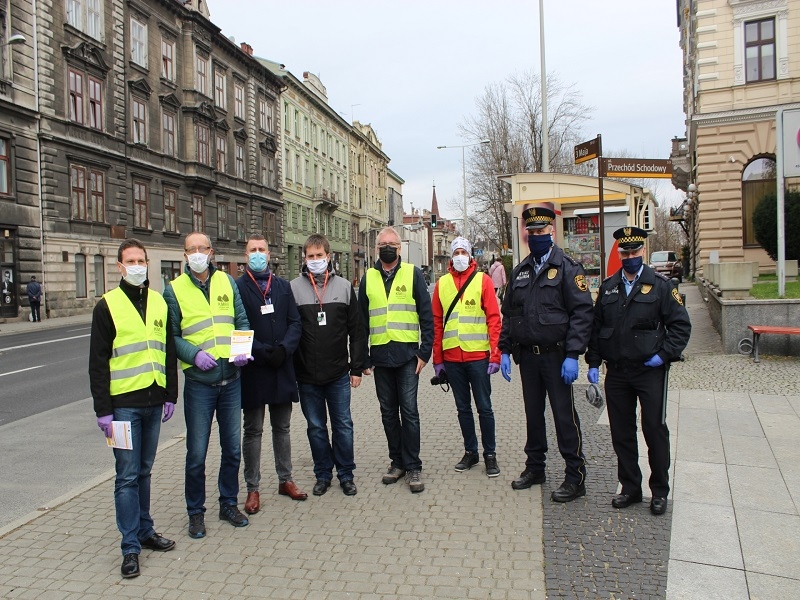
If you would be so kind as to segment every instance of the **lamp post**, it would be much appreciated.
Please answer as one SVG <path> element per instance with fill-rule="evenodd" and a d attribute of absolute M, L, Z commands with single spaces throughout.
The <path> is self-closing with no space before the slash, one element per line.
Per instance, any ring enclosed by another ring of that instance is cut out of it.
<path fill-rule="evenodd" d="M 491 143 L 489 139 L 485 139 L 469 144 L 461 145 L 441 146 L 437 146 L 437 149 L 456 149 L 460 148 L 462 151 L 462 172 L 463 194 L 463 216 L 464 222 L 462 235 L 466 238 L 468 237 L 467 228 L 468 219 L 467 214 L 467 200 L 466 179 L 465 156 L 465 148 Z"/>
<path fill-rule="evenodd" d="M 26 43 L 26 37 L 22 34 L 18 33 L 10 36 L 6 42 L 1 45 L 20 45 Z"/>

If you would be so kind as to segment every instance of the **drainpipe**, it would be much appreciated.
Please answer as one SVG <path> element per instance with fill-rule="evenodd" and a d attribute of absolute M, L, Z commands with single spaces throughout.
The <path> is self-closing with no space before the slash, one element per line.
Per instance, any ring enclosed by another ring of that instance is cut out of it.
<path fill-rule="evenodd" d="M 34 74 L 34 90 L 37 119 L 36 133 L 39 207 L 40 233 L 41 263 L 41 270 L 42 304 L 45 308 L 45 316 L 49 319 L 49 303 L 47 303 L 47 293 L 45 259 L 44 231 L 42 169 L 41 148 L 41 123 L 39 77 L 38 29 L 38 11 L 37 0 L 32 0 L 33 50 Z"/>

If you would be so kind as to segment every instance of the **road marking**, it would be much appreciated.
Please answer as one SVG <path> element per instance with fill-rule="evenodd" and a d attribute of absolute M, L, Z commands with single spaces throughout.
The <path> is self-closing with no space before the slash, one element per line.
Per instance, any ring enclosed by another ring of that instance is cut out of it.
<path fill-rule="evenodd" d="M 86 330 L 90 329 L 90 327 L 81 327 L 83 328 L 70 329 L 65 332 L 72 332 Z"/>
<path fill-rule="evenodd" d="M 0 352 L 21 349 L 47 344 L 89 337 L 91 334 L 80 335 L 52 340 L 45 341 L 22 345 L 4 348 L 0 348 Z"/>
<path fill-rule="evenodd" d="M 38 365 L 40 366 L 36 366 L 18 370 L 6 373 L 4 373 L 0 374 L 0 377 L 28 371 L 44 367 L 46 365 Z"/>

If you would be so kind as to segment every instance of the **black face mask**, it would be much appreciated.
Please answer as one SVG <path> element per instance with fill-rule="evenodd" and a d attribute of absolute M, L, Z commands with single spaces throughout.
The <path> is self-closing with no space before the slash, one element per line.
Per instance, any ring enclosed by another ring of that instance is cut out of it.
<path fill-rule="evenodd" d="M 396 260 L 398 256 L 398 252 L 397 248 L 390 246 L 381 246 L 379 249 L 379 258 L 384 264 L 388 264 L 392 263 Z"/>

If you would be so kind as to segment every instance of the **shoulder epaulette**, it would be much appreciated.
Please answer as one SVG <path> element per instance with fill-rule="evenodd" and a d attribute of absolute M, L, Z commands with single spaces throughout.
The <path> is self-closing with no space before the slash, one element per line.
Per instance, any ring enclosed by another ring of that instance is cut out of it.
<path fill-rule="evenodd" d="M 670 278 L 663 274 L 654 270 L 655 271 L 653 271 L 655 275 L 666 281 L 670 281 Z"/>
<path fill-rule="evenodd" d="M 576 266 L 579 264 L 577 261 L 570 256 L 565 253 L 563 256 L 567 260 L 572 264 Z"/>

